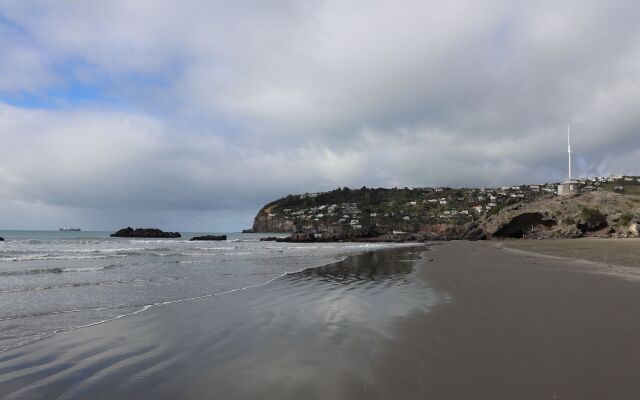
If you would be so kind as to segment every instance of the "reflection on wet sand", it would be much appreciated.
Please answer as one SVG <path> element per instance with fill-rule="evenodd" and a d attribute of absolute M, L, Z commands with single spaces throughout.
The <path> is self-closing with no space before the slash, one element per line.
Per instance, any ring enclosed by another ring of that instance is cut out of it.
<path fill-rule="evenodd" d="M 54 398 L 154 398 L 333 398 L 366 393 L 372 379 L 370 365 L 381 343 L 392 335 L 394 320 L 415 311 L 426 310 L 441 299 L 416 276 L 413 260 L 421 259 L 424 248 L 372 252 L 349 258 L 342 262 L 289 275 L 262 287 L 198 301 L 163 306 L 135 316 L 103 325 L 66 333 L 2 355 L 0 359 L 0 397 L 37 399 Z"/>
<path fill-rule="evenodd" d="M 408 252 L 402 255 L 402 260 L 398 258 L 397 252 L 391 251 L 379 251 L 366 253 L 358 257 L 351 259 L 349 263 L 338 263 L 304 270 L 300 272 L 288 275 L 287 279 L 294 281 L 311 281 L 315 280 L 328 283 L 333 283 L 349 285 L 376 282 L 388 284 L 400 284 L 409 282 L 407 276 L 413 272 L 413 264 L 404 261 L 415 261 L 421 259 L 419 252 Z"/>

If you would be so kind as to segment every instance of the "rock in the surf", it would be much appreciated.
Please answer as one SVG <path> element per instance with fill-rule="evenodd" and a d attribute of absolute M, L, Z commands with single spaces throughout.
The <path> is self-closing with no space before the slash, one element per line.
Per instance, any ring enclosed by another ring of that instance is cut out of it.
<path fill-rule="evenodd" d="M 153 228 L 140 228 L 134 229 L 130 227 L 127 227 L 116 232 L 110 235 L 112 237 L 119 237 L 142 238 L 180 238 L 181 234 L 178 232 L 165 232 L 159 229 Z"/>
<path fill-rule="evenodd" d="M 190 241 L 220 241 L 227 240 L 227 235 L 205 235 L 203 236 L 196 236 L 190 239 Z"/>

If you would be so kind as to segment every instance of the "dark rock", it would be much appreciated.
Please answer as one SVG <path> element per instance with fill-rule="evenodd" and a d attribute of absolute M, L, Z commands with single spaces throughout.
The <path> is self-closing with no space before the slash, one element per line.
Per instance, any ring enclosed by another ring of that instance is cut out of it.
<path fill-rule="evenodd" d="M 242 230 L 242 233 L 254 233 L 253 229 L 249 228 L 251 229 L 246 229 Z"/>
<path fill-rule="evenodd" d="M 2 237 L 0 237 L 0 241 L 4 241 L 6 240 Z"/>
<path fill-rule="evenodd" d="M 599 209 L 595 208 L 591 208 L 584 206 L 581 209 L 581 213 L 577 223 L 577 227 L 580 231 L 585 232 L 595 231 L 604 228 L 608 226 L 607 220 L 607 216 L 600 211 Z"/>
<path fill-rule="evenodd" d="M 553 215 L 546 212 L 529 212 L 520 214 L 507 221 L 494 233 L 494 237 L 507 238 L 522 238 L 536 229 L 544 229 L 549 230 L 558 224 Z"/>
<path fill-rule="evenodd" d="M 227 235 L 205 235 L 203 236 L 197 236 L 190 239 L 190 241 L 220 241 L 227 240 Z"/>
<path fill-rule="evenodd" d="M 286 238 L 272 237 L 263 237 L 265 238 L 260 238 L 260 241 L 278 241 L 278 239 L 284 239 Z"/>
<path fill-rule="evenodd" d="M 159 229 L 153 228 L 138 228 L 134 230 L 130 227 L 127 227 L 116 232 L 116 233 L 109 235 L 112 237 L 124 237 L 147 238 L 178 238 L 182 235 L 178 232 L 165 232 Z"/>
<path fill-rule="evenodd" d="M 316 240 L 315 234 L 312 232 L 305 232 L 303 233 L 294 233 L 287 237 L 277 238 L 270 237 L 268 238 L 262 238 L 261 241 L 268 241 L 285 242 L 306 243 L 315 242 Z"/>
<path fill-rule="evenodd" d="M 301 233 L 293 233 L 289 238 L 291 242 L 304 242 L 306 243 L 311 242 L 315 242 L 316 240 L 315 234 L 312 232 L 303 232 Z"/>

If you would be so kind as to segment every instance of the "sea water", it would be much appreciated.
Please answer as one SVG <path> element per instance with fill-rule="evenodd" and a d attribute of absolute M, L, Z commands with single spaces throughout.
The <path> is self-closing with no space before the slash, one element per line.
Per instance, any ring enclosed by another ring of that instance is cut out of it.
<path fill-rule="evenodd" d="M 349 255 L 391 246 L 387 244 L 329 243 L 297 244 L 259 241 L 261 234 L 228 234 L 228 240 L 211 242 L 187 240 L 200 233 L 187 234 L 178 239 L 111 238 L 108 232 L 8 231 L 0 231 L 6 242 L 0 242 L 0 352 L 42 339 L 59 332 L 103 323 L 168 303 L 194 300 L 257 286 L 275 279 L 285 274 L 337 261 Z"/>

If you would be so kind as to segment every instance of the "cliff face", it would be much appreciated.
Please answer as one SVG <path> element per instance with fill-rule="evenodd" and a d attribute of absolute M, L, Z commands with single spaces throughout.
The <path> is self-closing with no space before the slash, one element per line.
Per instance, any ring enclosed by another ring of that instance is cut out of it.
<path fill-rule="evenodd" d="M 489 238 L 531 238 L 535 239 L 556 238 L 573 238 L 586 236 L 599 237 L 638 237 L 638 225 L 640 221 L 640 196 L 628 195 L 599 191 L 563 197 L 559 196 L 552 196 L 538 199 L 528 203 L 521 203 L 509 206 L 502 209 L 494 215 L 487 216 L 479 222 L 477 229 L 482 232 Z"/>
<path fill-rule="evenodd" d="M 287 219 L 280 215 L 275 215 L 266 208 L 262 208 L 256 216 L 251 230 L 254 232 L 262 232 L 285 233 L 295 232 L 296 228 L 294 221 Z"/>

